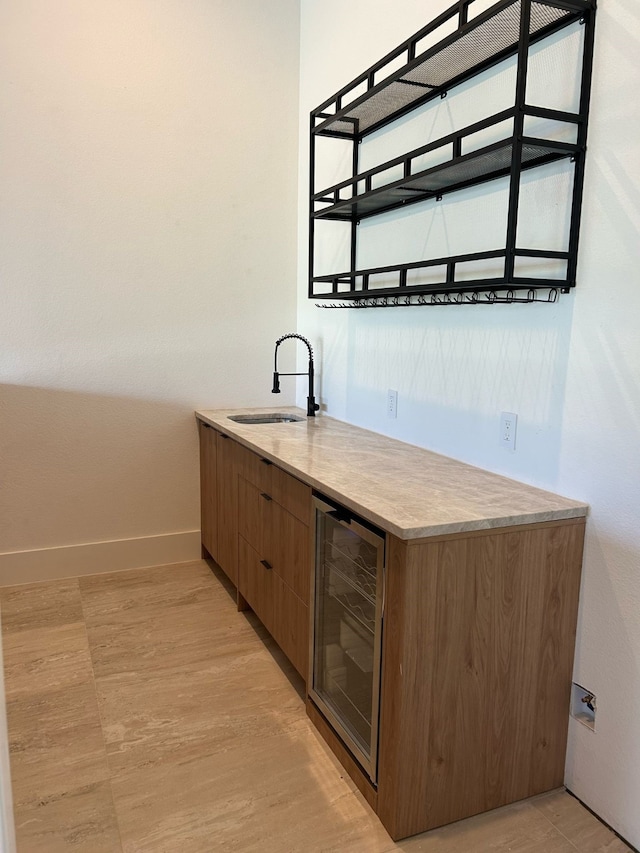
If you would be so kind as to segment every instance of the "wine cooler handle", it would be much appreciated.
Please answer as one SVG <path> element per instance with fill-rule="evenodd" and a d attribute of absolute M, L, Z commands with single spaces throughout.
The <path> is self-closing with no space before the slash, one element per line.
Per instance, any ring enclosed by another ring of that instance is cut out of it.
<path fill-rule="evenodd" d="M 350 525 L 353 519 L 345 510 L 336 510 L 327 511 L 326 515 L 341 523 L 345 524 Z"/>
<path fill-rule="evenodd" d="M 386 563 L 387 562 L 383 561 L 382 566 L 382 593 L 381 614 L 381 618 L 384 618 L 386 601 L 386 587 L 387 583 L 386 568 Z"/>

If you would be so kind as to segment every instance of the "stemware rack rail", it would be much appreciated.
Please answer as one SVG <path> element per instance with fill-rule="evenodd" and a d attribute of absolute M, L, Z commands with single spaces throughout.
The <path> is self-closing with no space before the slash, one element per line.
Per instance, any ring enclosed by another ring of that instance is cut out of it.
<path fill-rule="evenodd" d="M 336 303 L 317 303 L 316 307 L 327 309 L 360 309 L 376 307 L 387 308 L 400 307 L 459 305 L 482 305 L 542 303 L 551 304 L 558 301 L 559 293 L 557 288 L 549 288 L 545 295 L 537 289 L 516 292 L 509 290 L 501 292 L 494 290 L 483 292 L 459 292 L 455 293 L 447 292 L 429 295 L 379 296 L 373 295 Z"/>

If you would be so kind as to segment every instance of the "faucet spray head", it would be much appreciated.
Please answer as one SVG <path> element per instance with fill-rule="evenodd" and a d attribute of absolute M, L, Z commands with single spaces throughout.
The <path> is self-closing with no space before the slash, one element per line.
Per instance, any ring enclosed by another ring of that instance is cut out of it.
<path fill-rule="evenodd" d="M 277 393 L 281 393 L 280 389 L 279 378 L 279 373 L 276 371 L 274 371 L 273 376 L 273 384 L 272 393 L 276 394 Z"/>

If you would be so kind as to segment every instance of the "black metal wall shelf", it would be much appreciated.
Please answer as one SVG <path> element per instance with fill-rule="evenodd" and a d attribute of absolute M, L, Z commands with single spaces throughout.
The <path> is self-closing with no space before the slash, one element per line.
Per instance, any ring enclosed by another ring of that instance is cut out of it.
<path fill-rule="evenodd" d="M 544 287 L 567 292 L 575 283 L 593 47 L 596 0 L 501 0 L 473 17 L 482 0 L 461 0 L 317 108 L 311 114 L 311 136 L 309 298 L 379 301 L 416 295 L 510 290 L 515 291 Z M 509 177 L 509 197 L 504 249 L 367 269 L 357 269 L 358 222 L 363 219 L 493 180 Z M 514 55 L 517 59 L 515 106 L 366 171 L 358 172 L 358 147 L 363 138 L 480 72 Z M 567 158 L 574 162 L 570 231 L 567 252 L 547 251 L 516 246 L 521 172 Z M 578 113 L 569 113 L 525 103 L 529 46 L 578 21 L 585 25 Z M 315 222 L 324 220 L 343 222 L 351 227 L 351 270 L 328 275 L 315 275 Z M 352 141 L 352 178 L 315 192 L 315 142 L 319 136 Z M 575 142 L 570 143 L 524 134 L 526 118 L 535 117 L 572 127 Z M 563 261 L 566 272 L 560 279 L 517 275 L 518 258 Z M 502 274 L 470 280 L 456 277 L 462 263 L 502 258 Z M 502 129 L 499 140 L 473 149 L 472 135 L 509 121 L 510 131 Z M 411 284 L 410 271 L 438 267 L 446 269 L 440 280 Z M 435 152 L 441 155 L 438 163 L 427 168 L 415 167 L 419 157 Z M 456 29 L 423 50 L 423 45 L 454 24 Z M 380 275 L 393 281 L 379 283 Z"/>
<path fill-rule="evenodd" d="M 450 192 L 509 175 L 513 156 L 514 139 L 512 132 L 508 137 L 465 154 L 461 154 L 464 141 L 476 133 L 515 117 L 515 110 L 507 110 L 491 118 L 389 161 L 320 192 L 313 196 L 314 208 L 313 216 L 317 219 L 347 220 L 360 219 Z M 576 155 L 579 149 L 576 145 L 542 138 L 522 137 L 522 170 Z M 450 147 L 450 159 L 414 174 L 412 164 L 420 156 Z M 397 166 L 401 166 L 404 173 L 403 178 L 372 188 L 373 181 Z M 549 114 L 564 122 L 579 122 L 579 116 L 549 110 Z M 360 185 L 365 187 L 364 192 L 357 192 Z M 525 115 L 531 115 L 531 111 L 525 110 Z"/>
<path fill-rule="evenodd" d="M 470 21 L 468 17 L 475 0 L 464 0 L 455 4 L 397 48 L 313 111 L 315 133 L 349 138 L 369 134 L 452 87 L 518 52 L 521 36 L 522 0 L 502 0 Z M 523 0 L 530 9 L 527 43 L 531 44 L 582 18 L 595 4 L 588 0 Z M 420 42 L 457 17 L 457 29 L 432 47 L 420 53 Z M 404 55 L 406 62 L 402 67 L 386 75 L 384 70 Z"/>
<path fill-rule="evenodd" d="M 506 275 L 472 279 L 456 280 L 456 272 L 460 265 L 491 261 L 499 261 L 504 269 L 509 258 L 505 249 L 493 250 L 439 258 L 403 264 L 317 276 L 314 281 L 330 285 L 330 291 L 316 294 L 316 298 L 336 298 L 348 300 L 370 297 L 377 298 L 419 293 L 439 294 L 450 292 L 476 292 L 499 289 L 526 290 L 537 287 L 544 287 L 545 283 L 538 278 L 512 275 L 508 279 Z M 545 261 L 569 261 L 569 252 L 523 249 L 515 249 L 515 259 L 534 258 Z M 410 273 L 439 267 L 447 270 L 442 282 L 411 286 L 408 282 Z M 395 278 L 394 283 L 387 286 L 376 286 L 373 281 L 380 276 L 389 279 Z M 562 286 L 556 281 L 552 281 L 545 286 L 556 288 Z"/>

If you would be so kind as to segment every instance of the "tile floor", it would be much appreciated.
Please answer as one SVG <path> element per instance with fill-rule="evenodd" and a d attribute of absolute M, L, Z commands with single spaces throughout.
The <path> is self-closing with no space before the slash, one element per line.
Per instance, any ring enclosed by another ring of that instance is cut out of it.
<path fill-rule="evenodd" d="M 300 679 L 252 614 L 239 614 L 226 579 L 200 560 L 195 563 L 0 589 L 14 808 L 19 853 L 332 853 L 419 853 L 459 853 L 489 851 L 493 853 L 621 853 L 630 849 L 565 791 L 554 792 L 394 844 L 306 718 Z"/>

